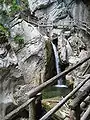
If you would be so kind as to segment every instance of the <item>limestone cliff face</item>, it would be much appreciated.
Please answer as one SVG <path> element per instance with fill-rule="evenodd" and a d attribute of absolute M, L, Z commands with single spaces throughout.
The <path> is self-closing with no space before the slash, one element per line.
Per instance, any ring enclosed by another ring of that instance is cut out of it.
<path fill-rule="evenodd" d="M 42 73 L 43 75 L 44 65 L 44 38 L 37 29 L 38 28 L 36 28 L 32 25 L 28 24 L 28 23 L 24 21 L 22 22 L 11 29 L 11 35 L 13 38 L 18 34 L 22 36 L 23 36 L 24 42 L 24 43 L 23 47 L 19 49 L 18 47 L 14 47 L 17 45 L 13 42 L 12 43 L 12 47 L 16 50 L 16 54 L 20 68 L 24 77 L 25 82 L 27 83 L 36 84 L 41 84 L 39 83 L 42 78 L 42 82 L 43 81 L 43 77 Z"/>

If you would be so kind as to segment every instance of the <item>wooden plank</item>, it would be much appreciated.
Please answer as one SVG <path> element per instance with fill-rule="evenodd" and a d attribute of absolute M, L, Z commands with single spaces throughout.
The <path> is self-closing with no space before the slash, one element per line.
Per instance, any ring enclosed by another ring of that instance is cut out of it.
<path fill-rule="evenodd" d="M 54 107 L 41 118 L 40 120 L 46 120 L 48 118 L 59 109 L 66 103 L 64 102 L 66 102 L 80 89 L 90 78 L 90 74 L 86 79 L 81 82 L 77 87 L 64 98 Z"/>

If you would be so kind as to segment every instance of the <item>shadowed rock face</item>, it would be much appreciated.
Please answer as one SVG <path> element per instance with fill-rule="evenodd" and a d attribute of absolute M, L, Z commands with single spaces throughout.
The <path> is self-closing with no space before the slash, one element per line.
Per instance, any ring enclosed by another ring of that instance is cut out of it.
<path fill-rule="evenodd" d="M 15 102 L 13 97 L 13 93 L 15 89 L 16 86 L 20 84 L 24 84 L 24 81 L 23 76 L 20 69 L 19 69 L 18 65 L 17 58 L 14 51 L 11 49 L 11 45 L 9 43 L 7 38 L 3 32 L 1 39 L 0 37 L 0 41 L 3 41 L 1 42 L 0 43 L 0 120 L 2 119 L 2 116 L 4 116 L 7 106 L 12 104 L 15 105 Z"/>

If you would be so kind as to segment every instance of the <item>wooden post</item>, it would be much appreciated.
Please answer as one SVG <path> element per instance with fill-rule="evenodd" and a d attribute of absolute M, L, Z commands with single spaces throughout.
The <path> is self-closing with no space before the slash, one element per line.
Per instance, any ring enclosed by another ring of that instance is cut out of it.
<path fill-rule="evenodd" d="M 87 97 L 86 97 L 84 101 L 80 104 L 80 106 L 81 112 L 85 106 L 89 104 L 90 100 L 90 96 L 89 96 Z"/>
<path fill-rule="evenodd" d="M 82 93 L 78 95 L 73 101 L 70 105 L 71 109 L 74 110 L 75 114 L 75 116 L 76 120 L 80 120 L 80 115 L 81 111 L 80 107 L 82 107 L 80 105 L 85 99 L 89 94 L 90 92 L 90 85 L 82 92 L 80 92 Z"/>
<path fill-rule="evenodd" d="M 29 105 L 29 120 L 36 120 L 35 115 L 36 117 L 35 105 L 35 100 L 33 100 Z"/>
<path fill-rule="evenodd" d="M 75 116 L 76 120 L 80 120 L 80 104 L 76 106 L 75 111 Z"/>
<path fill-rule="evenodd" d="M 41 102 L 42 97 L 41 93 L 38 93 L 35 100 L 34 98 L 33 100 L 29 105 L 29 120 L 36 120 L 38 115 L 36 117 L 36 111 L 37 113 L 36 108 L 36 104 L 40 105 L 38 106 L 40 107 L 41 105 L 40 101 Z M 41 110 L 39 107 L 38 111 L 40 111 L 41 113 Z M 39 113 L 40 112 L 38 112 L 38 113 Z M 39 103 L 40 103 L 40 104 L 39 104 Z"/>

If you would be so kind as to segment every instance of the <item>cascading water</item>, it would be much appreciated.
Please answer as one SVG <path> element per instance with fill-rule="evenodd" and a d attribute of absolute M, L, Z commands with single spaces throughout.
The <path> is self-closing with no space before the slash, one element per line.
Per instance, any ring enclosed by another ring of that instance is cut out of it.
<path fill-rule="evenodd" d="M 51 43 L 53 48 L 55 59 L 56 71 L 58 75 L 61 71 L 61 70 L 59 66 L 59 61 L 60 63 L 59 59 L 58 52 L 56 47 L 55 44 L 54 45 L 52 41 Z M 58 84 L 54 86 L 59 87 L 68 87 L 65 85 L 63 85 L 63 81 L 62 78 L 60 78 L 57 83 Z"/>

